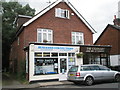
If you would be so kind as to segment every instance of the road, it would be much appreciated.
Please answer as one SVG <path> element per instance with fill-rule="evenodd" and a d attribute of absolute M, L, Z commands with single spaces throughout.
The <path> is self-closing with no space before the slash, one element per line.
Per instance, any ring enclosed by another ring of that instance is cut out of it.
<path fill-rule="evenodd" d="M 113 82 L 109 83 L 108 82 L 106 83 L 97 83 L 91 86 L 85 86 L 84 84 L 78 85 L 73 84 L 69 85 L 64 85 L 52 86 L 40 87 L 41 88 L 120 88 L 120 83 L 111 83 Z"/>

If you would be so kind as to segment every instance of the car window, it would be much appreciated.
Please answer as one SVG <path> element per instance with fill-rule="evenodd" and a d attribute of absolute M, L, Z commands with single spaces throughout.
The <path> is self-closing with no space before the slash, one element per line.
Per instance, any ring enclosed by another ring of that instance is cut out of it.
<path fill-rule="evenodd" d="M 88 66 L 81 66 L 81 69 L 79 70 L 84 71 L 90 71 L 90 67 Z"/>
<path fill-rule="evenodd" d="M 108 70 L 110 69 L 105 66 L 99 66 L 100 70 Z"/>
<path fill-rule="evenodd" d="M 73 66 L 75 67 L 72 67 L 68 70 L 71 72 L 77 72 L 78 68 L 78 66 Z"/>
<path fill-rule="evenodd" d="M 93 70 L 99 70 L 101 69 L 97 66 L 90 66 L 90 69 Z"/>

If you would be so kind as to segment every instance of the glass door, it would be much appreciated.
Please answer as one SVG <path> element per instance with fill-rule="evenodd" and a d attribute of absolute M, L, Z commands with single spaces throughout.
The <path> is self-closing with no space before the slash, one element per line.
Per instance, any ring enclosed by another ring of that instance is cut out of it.
<path fill-rule="evenodd" d="M 67 71 L 67 58 L 60 58 L 60 73 L 64 73 L 63 74 Z"/>
<path fill-rule="evenodd" d="M 64 57 L 59 57 L 59 81 L 67 80 L 67 66 L 68 68 L 67 63 L 67 57 L 63 56 Z"/>

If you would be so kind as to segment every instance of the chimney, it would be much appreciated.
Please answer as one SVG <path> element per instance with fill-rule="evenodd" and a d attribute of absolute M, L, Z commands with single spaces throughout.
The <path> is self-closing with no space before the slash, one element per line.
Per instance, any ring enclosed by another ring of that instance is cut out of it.
<path fill-rule="evenodd" d="M 15 21 L 14 24 L 16 24 L 18 29 L 22 26 L 20 25 L 22 25 L 30 19 L 33 18 L 31 16 L 19 15 L 18 16 Z"/>
<path fill-rule="evenodd" d="M 120 26 L 120 18 L 116 18 L 116 15 L 114 15 L 114 22 L 113 20 L 114 25 L 119 26 Z"/>

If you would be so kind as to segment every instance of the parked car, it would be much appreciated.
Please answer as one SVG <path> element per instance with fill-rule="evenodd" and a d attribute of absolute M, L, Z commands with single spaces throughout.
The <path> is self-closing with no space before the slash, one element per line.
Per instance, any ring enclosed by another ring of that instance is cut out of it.
<path fill-rule="evenodd" d="M 110 69 L 105 66 L 94 64 L 90 64 L 86 65 L 72 66 L 69 70 L 67 76 L 67 80 L 75 83 L 76 84 L 80 83 L 81 81 L 83 82 L 87 85 L 91 85 L 96 81 L 101 80 L 99 81 L 106 80 L 115 80 L 116 82 L 120 81 L 120 72 L 116 71 L 114 71 Z"/>

